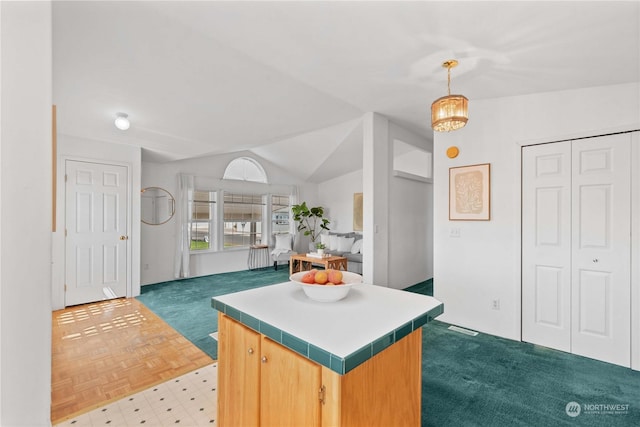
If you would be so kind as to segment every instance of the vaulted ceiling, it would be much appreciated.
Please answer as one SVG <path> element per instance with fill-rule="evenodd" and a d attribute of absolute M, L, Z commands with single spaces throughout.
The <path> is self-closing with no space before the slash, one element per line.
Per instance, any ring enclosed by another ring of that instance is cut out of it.
<path fill-rule="evenodd" d="M 419 135 L 431 140 L 430 103 L 446 93 L 446 73 L 441 62 L 454 57 L 461 62 L 452 72 L 452 93 L 461 93 L 469 98 L 471 111 L 475 100 L 634 82 L 640 81 L 640 1 L 496 2 L 424 2 L 285 2 L 53 1 L 53 86 L 60 134 L 142 147 L 144 160 L 160 162 L 246 150 L 287 169 L 300 178 L 317 182 L 361 165 L 359 152 L 362 140 L 361 117 L 365 112 L 378 112 Z M 124 133 L 112 125 L 117 111 L 129 114 L 132 126 Z"/>

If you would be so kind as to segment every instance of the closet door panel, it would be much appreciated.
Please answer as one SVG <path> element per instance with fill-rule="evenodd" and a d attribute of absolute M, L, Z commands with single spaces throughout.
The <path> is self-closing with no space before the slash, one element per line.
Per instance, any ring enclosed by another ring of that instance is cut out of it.
<path fill-rule="evenodd" d="M 523 147 L 523 225 L 522 229 L 523 261 L 522 271 L 523 275 L 522 340 L 564 351 L 570 352 L 571 242 L 571 142 Z"/>
<path fill-rule="evenodd" d="M 632 164 L 631 168 L 632 196 L 631 220 L 632 239 L 631 255 L 632 253 L 631 269 L 631 368 L 640 372 L 640 132 L 633 132 L 631 135 L 631 152 Z"/>
<path fill-rule="evenodd" d="M 573 258 L 571 299 L 572 315 L 571 351 L 577 354 L 625 366 L 630 366 L 630 220 L 630 136 L 625 134 L 573 141 L 572 149 L 572 254 Z"/>

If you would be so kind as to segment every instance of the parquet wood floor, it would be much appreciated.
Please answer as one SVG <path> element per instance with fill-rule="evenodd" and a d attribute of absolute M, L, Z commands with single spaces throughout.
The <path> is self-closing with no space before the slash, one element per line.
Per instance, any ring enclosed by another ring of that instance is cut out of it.
<path fill-rule="evenodd" d="M 55 424 L 79 414 L 161 383 L 212 363 L 211 358 L 173 329 L 136 299 L 118 299 L 71 307 L 53 312 L 52 353 L 52 389 L 51 422 Z"/>

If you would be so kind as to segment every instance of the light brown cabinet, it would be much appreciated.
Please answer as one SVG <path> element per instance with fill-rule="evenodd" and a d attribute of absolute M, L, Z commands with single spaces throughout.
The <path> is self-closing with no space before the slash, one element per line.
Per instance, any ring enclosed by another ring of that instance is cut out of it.
<path fill-rule="evenodd" d="M 259 426 L 325 427 L 390 426 L 395 425 L 420 426 L 421 392 L 421 364 L 422 332 L 420 328 L 345 374 L 341 375 L 292 351 L 219 312 L 218 381 L 218 420 L 221 427 L 240 426 L 244 427 Z"/>
<path fill-rule="evenodd" d="M 219 316 L 219 335 L 218 418 L 221 426 L 293 426 L 320 426 L 320 409 L 321 367 L 264 336 L 225 316 Z"/>
<path fill-rule="evenodd" d="M 253 427 L 259 425 L 260 391 L 260 334 L 220 314 L 219 320 L 218 373 L 218 417 L 220 425 Z"/>
<path fill-rule="evenodd" d="M 289 350 L 266 337 L 262 337 L 261 346 L 262 353 L 260 379 L 260 426 L 289 426 L 293 427 L 304 426 L 314 427 L 321 425 L 320 409 L 321 403 L 319 392 L 321 387 L 321 367 L 309 360 Z"/>

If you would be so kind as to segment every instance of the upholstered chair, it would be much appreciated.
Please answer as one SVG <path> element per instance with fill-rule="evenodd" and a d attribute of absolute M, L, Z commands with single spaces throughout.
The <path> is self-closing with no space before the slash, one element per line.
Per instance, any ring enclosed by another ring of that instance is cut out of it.
<path fill-rule="evenodd" d="M 294 235 L 290 233 L 278 233 L 271 236 L 269 247 L 271 257 L 273 261 L 275 270 L 277 270 L 279 263 L 289 262 L 291 255 L 296 253 L 293 251 Z"/>

